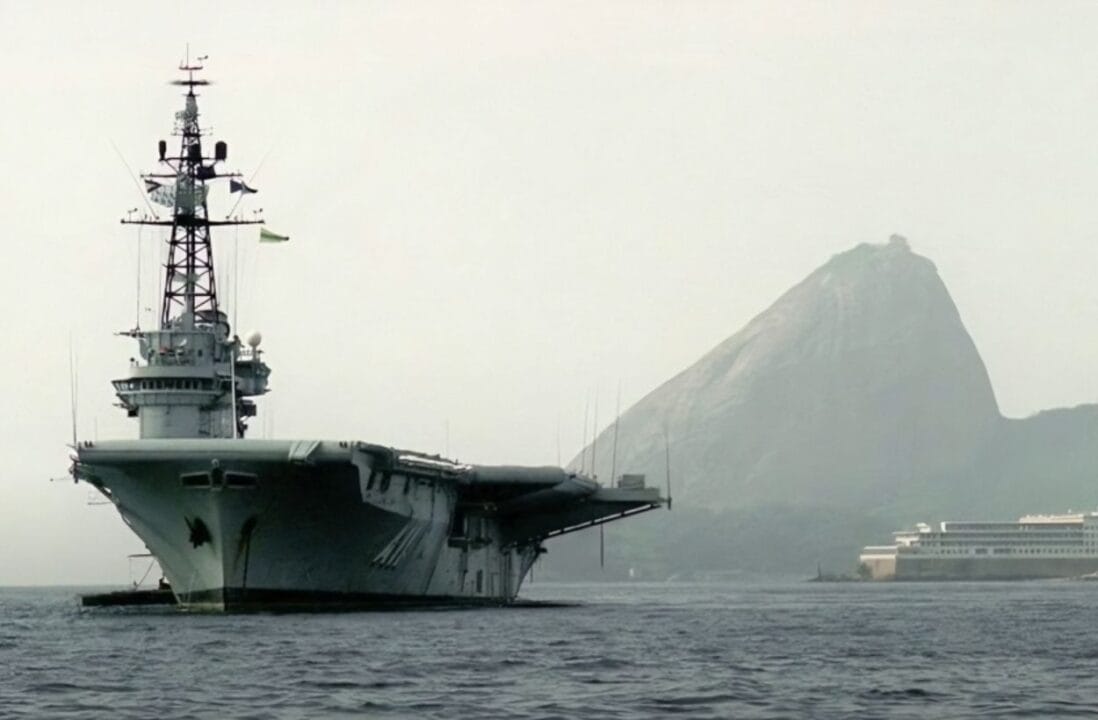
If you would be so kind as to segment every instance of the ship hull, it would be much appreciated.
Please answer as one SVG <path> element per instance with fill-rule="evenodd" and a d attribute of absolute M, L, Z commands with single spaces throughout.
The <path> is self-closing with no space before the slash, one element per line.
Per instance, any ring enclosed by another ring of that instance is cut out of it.
<path fill-rule="evenodd" d="M 498 522 L 462 518 L 462 528 L 455 528 L 459 497 L 452 482 L 439 478 L 378 472 L 367 456 L 357 457 L 351 450 L 315 454 L 305 462 L 294 462 L 289 455 L 259 441 L 224 441 L 224 451 L 210 450 L 208 442 L 192 453 L 82 451 L 82 472 L 113 501 L 123 518 L 158 560 L 182 608 L 193 610 L 368 607 L 437 604 L 501 604 L 513 600 L 538 552 L 538 544 L 507 542 Z M 185 448 L 188 441 L 172 441 Z"/>
<path fill-rule="evenodd" d="M 431 595 L 337 592 L 256 588 L 226 587 L 218 589 L 177 595 L 175 600 L 185 609 L 197 611 L 252 612 L 282 611 L 286 612 L 303 611 L 313 612 L 353 610 L 404 610 L 455 607 L 496 607 L 512 604 L 515 598 Z"/>
<path fill-rule="evenodd" d="M 1098 572 L 1098 557 L 964 557 L 960 558 L 906 557 L 902 556 L 896 557 L 894 576 L 890 579 L 918 581 L 1013 580 L 1071 578 Z"/>
<path fill-rule="evenodd" d="M 208 82 L 194 78 L 200 63 L 181 66 L 186 75 L 172 84 L 187 88 L 184 108 L 174 115 L 179 155 L 168 155 L 166 140 L 159 143 L 159 159 L 172 173 L 146 176 L 175 179 L 174 184 L 148 183 L 154 200 L 172 208 L 169 218 L 127 218 L 122 222 L 169 228 L 159 324 L 123 332 L 139 344 L 126 374 L 112 381 L 121 408 L 139 423 L 140 440 L 77 442 L 72 475 L 100 489 L 157 559 L 181 607 L 216 610 L 272 606 L 307 607 L 441 603 L 499 604 L 512 601 L 547 537 L 659 507 L 659 491 L 628 482 L 627 487 L 601 488 L 595 480 L 555 467 L 473 466 L 431 455 L 359 442 L 244 439 L 249 419 L 258 412 L 253 398 L 267 394 L 271 368 L 265 363 L 259 332 L 249 335 L 245 349 L 217 298 L 211 228 L 257 223 L 233 218 L 210 221 L 206 199 L 210 181 L 233 176 L 222 169 L 228 146 L 219 141 L 206 153 L 195 88 Z M 254 191 L 230 179 L 230 190 Z M 262 229 L 263 239 L 287 240 Z"/>

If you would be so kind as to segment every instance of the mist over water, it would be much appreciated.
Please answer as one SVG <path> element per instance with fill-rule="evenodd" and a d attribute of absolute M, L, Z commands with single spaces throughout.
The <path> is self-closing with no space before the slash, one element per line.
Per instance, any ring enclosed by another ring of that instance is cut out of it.
<path fill-rule="evenodd" d="M 45 481 L 65 474 L 71 430 L 68 346 L 75 348 L 80 439 L 133 438 L 136 425 L 117 408 L 110 381 L 125 371 L 135 346 L 113 333 L 158 318 L 162 236 L 117 222 L 149 199 L 130 174 L 156 169 L 156 140 L 168 137 L 183 98 L 167 82 L 183 58 L 210 54 L 200 116 L 229 147 L 228 165 L 260 192 L 236 208 L 247 216 L 262 206 L 271 229 L 292 242 L 261 246 L 253 233 L 214 233 L 218 286 L 237 331 L 261 330 L 274 374 L 252 436 L 345 438 L 448 454 L 468 462 L 544 464 L 573 455 L 588 441 L 583 409 L 601 393 L 600 431 L 608 426 L 620 384 L 622 413 L 739 329 L 830 256 L 898 232 L 937 266 L 982 357 L 1002 415 L 1021 418 L 1047 407 L 1068 407 L 1098 398 L 1098 288 L 1093 281 L 1098 106 L 1095 102 L 1098 4 L 1069 2 L 1050 14 L 1039 3 L 801 3 L 794 12 L 782 3 L 317 3 L 131 2 L 104 11 L 95 5 L 0 2 L 6 107 L 0 119 L 0 154 L 15 171 L 0 177 L 0 219 L 11 242 L 0 244 L 0 263 L 12 269 L 0 290 L 11 349 L 0 377 L 0 429 L 8 448 L 0 490 L 0 583 L 17 584 L 124 582 L 126 555 L 144 550 L 112 510 L 88 511 L 85 488 Z M 775 438 L 772 419 L 812 418 L 815 401 L 864 397 L 854 393 L 807 396 L 789 391 L 790 404 L 752 403 L 766 415 L 742 414 L 735 438 Z M 623 420 L 618 467 L 632 473 L 662 466 L 629 449 L 645 442 L 639 421 Z M 1010 448 L 1092 422 L 1058 418 L 1012 424 Z M 915 439 L 968 438 L 947 431 L 988 402 L 918 423 Z M 1072 447 L 1025 454 L 1043 484 L 1073 458 Z M 740 483 L 727 497 L 749 491 L 771 500 L 788 486 Z M 1022 505 L 1025 512 L 1082 506 L 1058 496 Z M 222 218 L 237 199 L 222 188 L 211 192 L 212 211 Z M 689 467 L 676 466 L 684 509 Z M 601 438 L 600 478 L 613 465 Z M 769 386 L 785 391 L 790 376 L 770 375 Z M 980 486 L 978 500 L 1013 496 Z M 706 457 L 684 446 L 673 462 Z M 725 472 L 699 480 L 725 490 Z M 904 436 L 892 446 L 904 457 L 914 445 Z M 653 412 L 657 449 L 664 418 Z M 804 457 L 776 456 L 788 468 Z M 958 405 L 981 396 L 957 392 Z"/>
<path fill-rule="evenodd" d="M 524 597 L 578 603 L 563 607 L 326 614 L 190 615 L 167 609 L 79 609 L 73 588 L 0 589 L 0 717 L 323 717 L 343 715 L 398 718 L 743 717 L 1014 717 L 1090 715 L 1098 708 L 1092 621 L 1098 608 L 1098 585 L 1068 581 L 972 584 L 812 584 L 790 579 L 714 584 L 530 584 Z"/>

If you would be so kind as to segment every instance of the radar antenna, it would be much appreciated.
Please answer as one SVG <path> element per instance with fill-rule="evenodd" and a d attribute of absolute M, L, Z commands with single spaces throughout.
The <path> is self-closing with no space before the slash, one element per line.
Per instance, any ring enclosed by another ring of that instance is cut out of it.
<path fill-rule="evenodd" d="M 171 80 L 169 84 L 186 88 L 184 109 L 176 113 L 174 135 L 180 139 L 178 155 L 170 155 L 165 139 L 158 142 L 158 158 L 165 171 L 142 174 L 147 194 L 156 202 L 172 208 L 171 220 L 157 217 L 124 218 L 122 224 L 152 225 L 170 228 L 169 249 L 161 301 L 160 328 L 177 327 L 188 330 L 198 325 L 214 325 L 224 321 L 219 308 L 210 231 L 212 226 L 261 225 L 263 218 L 210 220 L 207 203 L 208 182 L 223 178 L 241 178 L 240 173 L 221 172 L 218 166 L 227 160 L 228 145 L 222 141 L 215 142 L 213 155 L 204 154 L 202 138 L 209 133 L 200 126 L 196 89 L 210 84 L 209 80 L 195 76 L 204 68 L 202 62 L 207 55 L 193 61 L 185 60 L 178 67 L 186 76 Z"/>
<path fill-rule="evenodd" d="M 205 55 L 192 61 L 189 55 L 179 66 L 180 76 L 169 84 L 183 89 L 184 107 L 176 113 L 172 135 L 178 138 L 177 149 L 169 150 L 169 142 L 162 139 L 157 144 L 159 167 L 156 172 L 141 174 L 141 190 L 152 203 L 169 208 L 170 216 L 127 212 L 122 224 L 166 228 L 167 260 L 162 266 L 159 321 L 153 329 L 136 328 L 120 333 L 137 339 L 140 353 L 130 360 L 130 374 L 113 382 L 120 403 L 130 417 L 139 418 L 141 438 L 242 438 L 247 428 L 245 419 L 256 415 L 256 405 L 248 398 L 267 394 L 269 370 L 255 342 L 245 350 L 218 298 L 211 230 L 216 226 L 259 225 L 264 221 L 259 210 L 248 220 L 235 216 L 211 221 L 207 198 L 209 187 L 215 180 L 230 178 L 229 192 L 241 191 L 240 173 L 222 170 L 229 154 L 226 142 L 208 140 L 210 129 L 201 127 L 197 91 L 211 83 L 200 75 Z"/>

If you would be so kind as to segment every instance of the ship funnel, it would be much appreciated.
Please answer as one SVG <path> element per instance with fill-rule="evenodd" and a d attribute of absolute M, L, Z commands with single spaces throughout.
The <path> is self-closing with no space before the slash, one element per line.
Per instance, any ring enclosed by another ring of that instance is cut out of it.
<path fill-rule="evenodd" d="M 223 161 L 227 159 L 227 143 L 223 141 L 218 141 L 215 145 L 215 161 Z"/>

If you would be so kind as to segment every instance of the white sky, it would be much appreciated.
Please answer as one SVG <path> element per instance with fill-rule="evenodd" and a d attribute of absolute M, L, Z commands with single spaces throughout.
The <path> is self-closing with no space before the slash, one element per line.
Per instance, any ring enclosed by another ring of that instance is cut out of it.
<path fill-rule="evenodd" d="M 126 582 L 126 553 L 142 549 L 110 507 L 87 507 L 88 487 L 46 481 L 65 472 L 69 428 L 68 343 L 71 334 L 79 358 L 80 436 L 126 437 L 137 430 L 113 404 L 109 380 L 124 372 L 133 347 L 110 332 L 134 326 L 138 236 L 116 221 L 142 200 L 111 142 L 135 171 L 148 170 L 182 100 L 167 84 L 188 40 L 194 55 L 209 53 L 208 74 L 216 83 L 199 102 L 205 123 L 230 144 L 230 166 L 256 176 L 248 208 L 265 207 L 269 228 L 293 236 L 288 245 L 257 247 L 254 233 L 241 234 L 240 326 L 263 329 L 274 391 L 260 406 L 276 436 L 355 438 L 431 451 L 450 453 L 476 462 L 555 462 L 558 422 L 565 460 L 581 446 L 584 401 L 600 388 L 600 425 L 610 420 L 617 383 L 626 407 L 726 337 L 832 254 L 900 232 L 937 264 L 986 362 L 1002 408 L 1011 417 L 1096 399 L 1098 309 L 1098 4 L 1029 2 L 621 3 L 41 3 L 0 1 L 0 248 L 3 358 L 0 362 L 0 584 Z M 145 234 L 143 306 L 155 306 L 155 237 Z M 222 288 L 231 285 L 232 233 L 221 236 Z"/>

